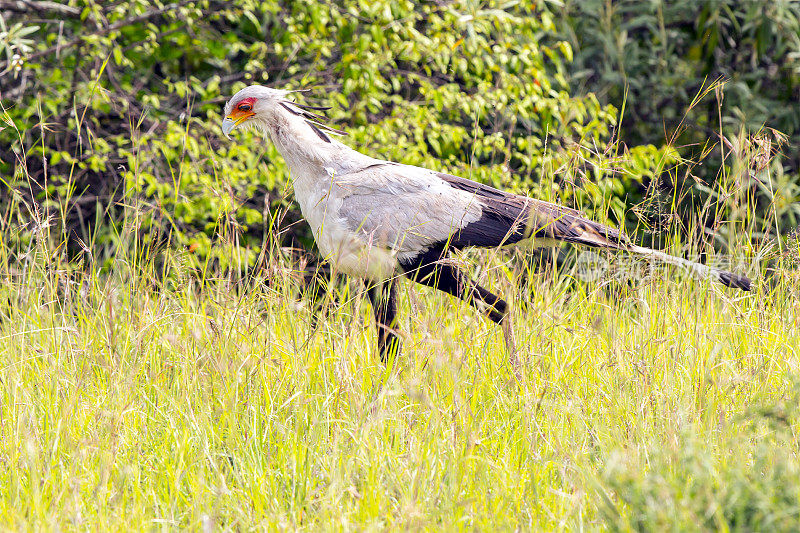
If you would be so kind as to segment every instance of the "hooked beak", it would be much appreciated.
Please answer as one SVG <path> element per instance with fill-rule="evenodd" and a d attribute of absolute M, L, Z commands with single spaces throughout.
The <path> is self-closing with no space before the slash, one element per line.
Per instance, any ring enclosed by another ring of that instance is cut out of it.
<path fill-rule="evenodd" d="M 227 117 L 223 119 L 221 126 L 223 134 L 226 138 L 230 140 L 230 133 L 236 126 L 236 122 Z"/>
<path fill-rule="evenodd" d="M 235 112 L 230 114 L 224 118 L 221 125 L 222 131 L 226 138 L 230 140 L 230 132 L 243 122 L 254 115 L 254 113 L 244 113 L 240 112 L 238 113 Z"/>

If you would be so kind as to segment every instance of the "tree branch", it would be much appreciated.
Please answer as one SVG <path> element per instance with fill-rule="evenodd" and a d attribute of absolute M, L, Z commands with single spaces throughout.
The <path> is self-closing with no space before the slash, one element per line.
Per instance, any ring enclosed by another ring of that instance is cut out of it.
<path fill-rule="evenodd" d="M 37 1 L 31 0 L 0 0 L 0 8 L 18 12 L 26 13 L 32 10 L 39 12 L 50 13 L 56 12 L 65 15 L 79 16 L 81 12 L 80 8 L 65 5 L 52 1 L 41 0 Z"/>
<path fill-rule="evenodd" d="M 183 1 L 173 4 L 120 21 L 92 32 L 85 33 L 63 44 L 59 44 L 55 46 L 29 54 L 23 58 L 25 62 L 29 62 L 43 56 L 49 55 L 57 50 L 63 50 L 79 44 L 84 38 L 91 36 L 103 36 L 129 25 L 144 21 L 162 14 L 182 7 L 199 0 L 183 0 Z M 0 64 L 0 71 L 3 71 L 8 67 L 9 61 Z M 30 0 L 12 0 L 15 1 L 26 2 Z M 0 2 L 5 2 L 11 0 L 0 0 Z"/>

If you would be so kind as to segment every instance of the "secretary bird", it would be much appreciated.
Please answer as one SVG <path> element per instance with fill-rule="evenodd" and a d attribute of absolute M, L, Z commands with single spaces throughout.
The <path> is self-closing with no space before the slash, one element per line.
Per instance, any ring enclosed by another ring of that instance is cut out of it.
<path fill-rule="evenodd" d="M 748 291 L 752 282 L 746 277 L 635 245 L 617 230 L 585 218 L 574 209 L 502 191 L 474 181 L 418 167 L 377 159 L 358 152 L 330 137 L 346 134 L 325 124 L 320 112 L 329 108 L 300 104 L 289 99 L 291 92 L 254 85 L 240 90 L 226 104 L 222 130 L 227 138 L 235 127 L 256 127 L 265 132 L 286 161 L 293 181 L 295 196 L 322 255 L 339 271 L 365 279 L 378 330 L 378 348 L 383 360 L 399 352 L 397 286 L 398 270 L 414 281 L 461 298 L 502 326 L 508 353 L 513 364 L 516 352 L 507 302 L 469 278 L 448 257 L 451 251 L 469 247 L 494 248 L 508 246 L 554 247 L 563 242 L 635 253 L 688 269 L 697 276 L 710 278 L 724 285 Z"/>

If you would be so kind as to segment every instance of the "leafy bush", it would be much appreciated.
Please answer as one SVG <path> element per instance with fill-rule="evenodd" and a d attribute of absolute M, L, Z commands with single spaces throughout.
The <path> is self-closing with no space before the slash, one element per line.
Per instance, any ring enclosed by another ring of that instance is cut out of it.
<path fill-rule="evenodd" d="M 735 0 L 655 0 L 647 2 L 608 2 L 604 0 L 567 0 L 557 22 L 559 36 L 571 44 L 575 54 L 567 75 L 574 92 L 595 91 L 600 101 L 626 106 L 619 133 L 621 140 L 629 145 L 647 144 L 676 146 L 685 160 L 694 162 L 675 175 L 663 174 L 647 191 L 660 191 L 664 198 L 682 198 L 680 213 L 687 227 L 703 206 L 712 203 L 716 208 L 706 209 L 698 229 L 719 230 L 720 221 L 740 215 L 742 199 L 759 218 L 758 230 L 766 232 L 773 238 L 789 231 L 800 223 L 800 107 L 796 103 L 800 95 L 800 4 L 792 1 L 742 2 Z M 751 165 L 755 151 L 762 151 L 755 159 L 769 159 L 772 153 L 781 153 L 770 165 Z M 787 143 L 781 148 L 782 136 L 774 136 L 767 126 L 788 136 Z M 711 191 L 721 189 L 727 192 L 717 197 Z"/>
<path fill-rule="evenodd" d="M 555 31 L 553 6 L 544 0 L 529 3 L 467 0 L 452 3 L 397 1 L 360 2 L 349 0 L 335 3 L 187 0 L 175 2 L 128 0 L 111 4 L 74 0 L 63 4 L 37 3 L 5 16 L 0 62 L 6 128 L 0 132 L 3 153 L 0 168 L 17 201 L 27 206 L 17 223 L 26 228 L 52 218 L 53 226 L 69 236 L 70 252 L 92 249 L 95 257 L 112 258 L 118 224 L 125 216 L 139 217 L 139 241 L 145 246 L 187 245 L 199 262 L 210 258 L 224 262 L 229 253 L 211 246 L 218 235 L 230 235 L 252 264 L 264 242 L 264 227 L 278 221 L 295 222 L 299 216 L 290 202 L 287 169 L 272 146 L 245 134 L 235 145 L 221 142 L 218 127 L 223 100 L 248 83 L 315 88 L 310 95 L 333 107 L 330 117 L 352 133 L 347 143 L 374 155 L 437 168 L 546 198 L 569 200 L 573 183 L 590 185 L 575 198 L 585 208 L 598 210 L 597 216 L 624 220 L 625 192 L 644 175 L 657 173 L 667 156 L 664 150 L 645 145 L 621 156 L 628 171 L 621 174 L 600 161 L 609 146 L 609 130 L 616 122 L 615 108 L 601 105 L 593 94 L 573 98 L 567 89 L 566 70 L 572 55 L 571 45 L 559 40 L 544 46 L 542 37 Z M 307 231 L 293 224 L 280 242 L 309 244 Z M 136 214 L 125 213 L 130 206 L 137 206 Z"/>

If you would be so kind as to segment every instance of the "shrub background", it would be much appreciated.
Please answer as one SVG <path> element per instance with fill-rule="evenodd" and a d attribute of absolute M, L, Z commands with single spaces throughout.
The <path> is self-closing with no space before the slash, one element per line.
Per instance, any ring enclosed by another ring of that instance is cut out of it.
<path fill-rule="evenodd" d="M 798 225 L 798 75 L 800 6 L 793 2 L 677 1 L 628 2 L 490 1 L 420 2 L 285 2 L 185 0 L 177 2 L 72 0 L 62 3 L 4 1 L 0 33 L 0 89 L 5 123 L 0 135 L 0 171 L 6 191 L 0 198 L 4 223 L 18 228 L 15 249 L 23 250 L 38 227 L 57 228 L 69 237 L 63 253 L 72 258 L 90 251 L 93 258 L 110 263 L 127 206 L 136 206 L 140 243 L 150 251 L 171 247 L 191 250 L 190 261 L 228 262 L 229 249 L 212 247 L 215 235 L 229 235 L 247 265 L 254 265 L 270 225 L 282 227 L 278 244 L 311 246 L 308 231 L 290 200 L 287 170 L 274 148 L 259 138 L 243 135 L 230 144 L 218 132 L 224 100 L 247 83 L 313 90 L 301 97 L 330 106 L 330 119 L 351 133 L 347 143 L 376 156 L 437 168 L 543 198 L 575 204 L 597 218 L 625 225 L 647 242 L 674 218 L 696 227 L 710 246 L 725 248 L 731 240 L 723 221 L 742 214 L 742 206 L 759 205 L 756 238 L 771 238 Z M 754 151 L 782 154 L 758 170 L 748 166 Z M 767 130 L 754 137 L 763 123 L 790 136 L 779 153 L 781 137 Z M 706 226 L 720 236 L 715 243 L 703 234 Z M 724 87 L 713 84 L 720 76 L 730 80 Z M 703 206 L 702 224 L 693 224 Z"/>

